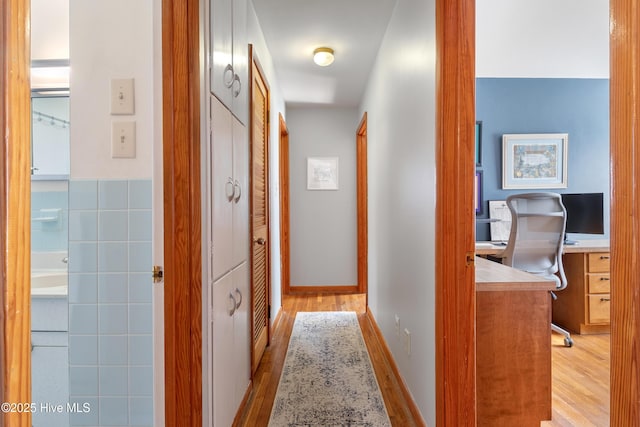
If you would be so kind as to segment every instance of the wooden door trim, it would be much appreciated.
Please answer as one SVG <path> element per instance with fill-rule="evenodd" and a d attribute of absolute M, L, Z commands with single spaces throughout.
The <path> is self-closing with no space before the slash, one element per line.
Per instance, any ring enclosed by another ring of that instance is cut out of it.
<path fill-rule="evenodd" d="M 289 132 L 283 116 L 279 112 L 279 168 L 280 190 L 280 245 L 281 267 L 281 284 L 282 294 L 289 295 L 291 286 L 290 277 L 290 209 L 289 152 Z"/>
<path fill-rule="evenodd" d="M 610 127 L 611 207 L 610 224 L 611 248 L 611 281 L 616 285 L 611 287 L 611 326 L 610 421 L 613 426 L 640 426 L 640 377 L 636 368 L 640 355 L 640 265 L 637 261 L 640 257 L 640 216 L 637 211 L 640 200 L 640 170 L 637 165 L 640 161 L 640 124 L 638 120 L 640 105 L 640 59 L 636 53 L 640 40 L 640 7 L 635 0 L 610 0 L 610 20 L 611 24 L 610 45 Z"/>
<path fill-rule="evenodd" d="M 357 268 L 358 292 L 367 294 L 368 290 L 368 182 L 367 159 L 367 112 L 365 112 L 358 127 L 356 134 L 356 160 L 357 164 L 356 171 L 357 203 L 357 255 L 358 263 Z"/>
<path fill-rule="evenodd" d="M 165 291 L 164 297 L 165 327 L 165 412 L 167 426 L 181 425 L 194 427 L 202 425 L 202 276 L 201 155 L 200 151 L 201 113 L 200 61 L 199 52 L 200 5 L 198 0 L 163 0 L 162 5 L 163 140 L 164 217 Z"/>
<path fill-rule="evenodd" d="M 476 426 L 475 299 L 475 275 L 473 264 L 475 245 L 475 220 L 472 208 L 473 202 L 475 100 L 475 0 L 436 0 L 436 236 L 436 426 Z"/>
<path fill-rule="evenodd" d="M 2 305 L 0 312 L 0 325 L 3 337 L 0 343 L 0 378 L 2 382 L 0 393 L 3 402 L 31 402 L 30 290 L 31 194 L 30 165 L 31 159 L 31 141 L 30 52 L 30 2 L 26 0 L 5 0 L 0 6 L 0 44 L 3 48 L 0 54 L 0 92 L 2 97 L 0 109 L 1 140 L 0 169 L 1 205 L 0 222 L 0 258 L 2 265 L 0 301 Z M 31 414 L 27 412 L 3 412 L 0 421 L 0 425 L 27 427 L 31 425 Z"/>

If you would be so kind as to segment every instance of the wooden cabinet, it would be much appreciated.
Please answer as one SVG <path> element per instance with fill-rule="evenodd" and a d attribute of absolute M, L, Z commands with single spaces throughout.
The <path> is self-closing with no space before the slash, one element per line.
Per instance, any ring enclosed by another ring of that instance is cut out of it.
<path fill-rule="evenodd" d="M 247 0 L 210 0 L 210 18 L 209 22 L 210 42 L 209 46 L 210 50 L 210 84 L 211 90 L 232 112 L 242 123 L 246 123 L 248 114 L 248 49 L 246 31 L 247 33 Z"/>
<path fill-rule="evenodd" d="M 211 249 L 212 281 L 216 280 L 248 259 L 249 228 L 248 209 L 249 190 L 248 185 L 248 139 L 246 129 L 215 97 L 211 97 L 211 143 L 209 153 L 210 177 L 208 181 L 210 197 L 212 202 L 211 221 Z"/>
<path fill-rule="evenodd" d="M 554 323 L 571 331 L 580 334 L 601 333 L 610 332 L 610 252 L 580 252 L 576 253 L 564 253 L 563 258 L 564 268 L 568 283 L 567 289 L 556 292 L 558 299 L 553 302 L 553 319 Z"/>
<path fill-rule="evenodd" d="M 213 284 L 211 307 L 211 340 L 212 376 L 209 381 L 212 385 L 213 399 L 212 426 L 231 426 L 238 409 L 242 402 L 250 384 L 250 358 L 248 308 L 250 304 L 248 263 L 245 262 L 225 275 Z"/>

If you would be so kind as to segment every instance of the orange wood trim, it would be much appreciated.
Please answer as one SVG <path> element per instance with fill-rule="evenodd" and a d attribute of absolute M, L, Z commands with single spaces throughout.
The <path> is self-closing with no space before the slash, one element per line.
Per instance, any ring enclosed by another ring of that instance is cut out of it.
<path fill-rule="evenodd" d="M 30 291 L 31 194 L 30 169 L 31 163 L 30 44 L 30 2 L 26 0 L 5 0 L 0 7 L 1 76 L 0 83 L 2 98 L 1 116 L 2 131 L 2 220 L 2 289 L 0 319 L 3 334 L 1 367 L 2 389 L 2 402 L 16 403 L 31 402 Z M 2 412 L 0 424 L 23 427 L 31 426 L 31 412 Z"/>
<path fill-rule="evenodd" d="M 394 358 L 375 319 L 368 306 L 366 307 L 366 317 L 369 322 L 377 340 L 383 350 L 386 361 L 390 367 L 396 380 L 400 386 L 403 396 L 407 403 L 410 412 L 417 425 L 426 427 L 426 423 L 423 418 L 403 378 L 400 373 Z"/>
<path fill-rule="evenodd" d="M 274 336 L 273 335 L 279 326 L 281 321 L 282 321 L 282 316 L 283 311 L 282 306 L 280 306 L 273 322 L 271 325 L 270 336 Z"/>
<path fill-rule="evenodd" d="M 358 264 L 357 268 L 358 286 L 359 293 L 367 293 L 368 287 L 368 196 L 367 153 L 367 113 L 365 112 L 358 127 L 356 139 L 357 171 L 356 170 L 357 180 L 357 253 Z"/>
<path fill-rule="evenodd" d="M 289 294 L 314 293 L 327 293 L 331 294 L 340 293 L 347 293 L 352 294 L 359 293 L 357 285 L 337 285 L 333 286 L 329 285 L 323 286 L 291 286 Z"/>
<path fill-rule="evenodd" d="M 611 287 L 611 343 L 610 414 L 611 426 L 640 426 L 640 380 L 636 362 L 640 359 L 640 276 L 640 216 L 637 211 L 640 198 L 640 124 L 639 120 L 640 102 L 640 58 L 637 54 L 637 47 L 640 43 L 640 6 L 636 0 L 610 0 L 611 33 L 610 38 L 610 122 L 611 208 L 611 281 L 616 285 Z"/>
<path fill-rule="evenodd" d="M 280 199 L 280 223 L 281 267 L 281 285 L 282 293 L 286 295 L 290 293 L 290 194 L 289 161 L 289 133 L 283 115 L 279 113 L 279 157 Z"/>
<path fill-rule="evenodd" d="M 436 426 L 476 426 L 475 285 L 473 264 L 466 261 L 469 256 L 472 262 L 475 245 L 475 217 L 472 209 L 473 201 L 475 99 L 475 0 L 436 0 L 436 7 L 436 185 L 437 198 L 436 211 Z"/>
<path fill-rule="evenodd" d="M 202 421 L 202 270 L 200 164 L 200 111 L 199 2 L 195 0 L 163 0 L 162 27 L 163 92 L 164 242 L 165 264 L 165 413 L 167 426 L 202 426 Z"/>

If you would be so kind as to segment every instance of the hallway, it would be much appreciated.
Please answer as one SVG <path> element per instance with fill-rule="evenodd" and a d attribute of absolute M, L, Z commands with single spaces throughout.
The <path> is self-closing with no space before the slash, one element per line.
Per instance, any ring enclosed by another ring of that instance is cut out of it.
<path fill-rule="evenodd" d="M 253 391 L 249 398 L 243 419 L 235 425 L 246 427 L 267 427 L 296 313 L 314 311 L 356 311 L 384 400 L 393 426 L 412 426 L 421 425 L 412 414 L 383 349 L 366 315 L 366 296 L 362 294 L 353 295 L 339 294 L 300 294 L 283 297 L 283 309 L 270 344 L 255 375 Z M 552 334 L 553 381 L 553 421 L 542 422 L 541 426 L 586 426 L 603 427 L 609 424 L 609 335 L 574 335 L 575 345 L 569 349 L 563 346 L 561 335 Z"/>
<path fill-rule="evenodd" d="M 357 315 L 382 394 L 393 426 L 420 426 L 413 417 L 392 369 L 386 358 L 385 353 L 366 315 L 366 297 L 362 294 L 351 295 L 339 294 L 300 294 L 283 297 L 283 308 L 269 345 L 254 377 L 254 386 L 243 419 L 237 425 L 248 427 L 260 427 L 267 426 L 273 401 L 276 393 L 296 313 L 315 311 L 355 311 Z"/>

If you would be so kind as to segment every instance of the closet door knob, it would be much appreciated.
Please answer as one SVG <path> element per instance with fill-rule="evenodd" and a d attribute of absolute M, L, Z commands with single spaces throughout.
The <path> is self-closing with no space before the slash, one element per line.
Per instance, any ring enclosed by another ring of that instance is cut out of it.
<path fill-rule="evenodd" d="M 261 238 L 254 238 L 254 242 L 258 244 L 259 245 L 264 245 L 266 244 L 266 240 L 264 238 L 260 237 Z"/>
<path fill-rule="evenodd" d="M 234 195 L 233 197 L 236 203 L 240 200 L 242 192 L 241 191 L 241 186 L 238 180 L 235 180 L 234 185 L 234 189 L 233 193 Z"/>
<path fill-rule="evenodd" d="M 238 88 L 233 90 L 233 96 L 237 98 L 241 92 L 242 86 L 241 81 L 238 75 L 236 74 L 235 73 L 231 86 L 235 86 L 236 81 L 238 83 L 237 87 Z"/>
<path fill-rule="evenodd" d="M 232 201 L 234 197 L 235 189 L 234 183 L 232 178 L 230 177 L 229 177 L 225 185 L 225 194 L 228 200 L 228 201 Z"/>
<path fill-rule="evenodd" d="M 229 293 L 228 298 L 231 303 L 232 303 L 230 307 L 229 304 L 227 308 L 229 316 L 233 316 L 233 315 L 235 312 L 237 305 L 236 299 L 232 293 Z"/>
<path fill-rule="evenodd" d="M 235 292 L 238 297 L 235 307 L 236 310 L 241 306 L 243 299 L 241 291 L 240 291 L 238 287 L 237 289 L 236 287 Z"/>
<path fill-rule="evenodd" d="M 223 73 L 223 82 L 226 88 L 231 88 L 234 82 L 234 77 L 233 66 L 229 63 L 225 68 L 224 72 Z M 227 78 L 227 75 L 230 75 L 230 78 Z"/>

